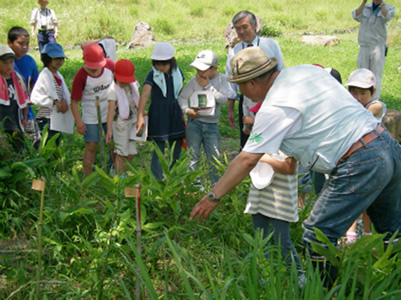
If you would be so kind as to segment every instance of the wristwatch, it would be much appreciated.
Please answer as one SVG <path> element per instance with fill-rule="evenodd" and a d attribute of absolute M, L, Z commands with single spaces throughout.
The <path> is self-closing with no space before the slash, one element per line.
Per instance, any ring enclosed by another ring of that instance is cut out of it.
<path fill-rule="evenodd" d="M 219 200 L 212 191 L 210 191 L 207 196 L 208 196 L 209 200 L 213 202 L 219 202 L 220 198 Z"/>

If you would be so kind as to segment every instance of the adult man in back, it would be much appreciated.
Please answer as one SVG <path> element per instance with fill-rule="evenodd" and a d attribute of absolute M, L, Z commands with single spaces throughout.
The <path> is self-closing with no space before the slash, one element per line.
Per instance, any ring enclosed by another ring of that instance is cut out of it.
<path fill-rule="evenodd" d="M 313 227 L 317 228 L 325 234 L 333 245 L 337 245 L 337 239 L 342 236 L 357 217 L 366 209 L 378 233 L 394 233 L 398 230 L 401 237 L 401 147 L 377 122 L 371 113 L 365 109 L 326 71 L 313 65 L 302 65 L 280 71 L 276 68 L 277 60 L 266 56 L 262 50 L 257 48 L 248 48 L 239 52 L 230 62 L 234 73 L 228 80 L 239 84 L 240 91 L 255 102 L 263 102 L 256 116 L 251 135 L 242 152 L 236 157 L 220 180 L 213 188 L 211 192 L 197 203 L 191 213 L 191 219 L 207 218 L 211 211 L 217 207 L 219 199 L 240 183 L 249 173 L 264 153 L 275 153 L 280 149 L 288 156 L 293 157 L 312 170 L 330 175 L 307 220 L 303 222 L 305 244 L 316 261 L 320 257 L 311 249 L 311 242 L 318 242 Z M 320 267 L 325 264 L 322 260 Z"/>
<path fill-rule="evenodd" d="M 268 56 L 278 58 L 278 70 L 284 69 L 284 62 L 280 47 L 275 40 L 261 37 L 256 34 L 257 21 L 255 15 L 248 11 L 241 11 L 232 18 L 232 23 L 238 36 L 241 41 L 231 49 L 230 49 L 227 57 L 226 70 L 226 75 L 229 76 L 233 74 L 230 65 L 230 61 L 234 55 L 238 53 L 239 51 L 248 47 L 258 46 L 263 49 Z M 242 132 L 243 124 L 242 120 L 243 114 L 242 110 L 243 104 L 243 97 L 240 95 L 238 108 L 239 116 L 240 142 L 241 150 L 249 137 Z M 228 120 L 229 124 L 232 128 L 236 128 L 235 122 L 234 107 L 235 99 L 228 99 Z M 235 84 L 231 84 L 232 89 L 236 94 L 238 91 L 238 86 Z"/>
<path fill-rule="evenodd" d="M 381 92 L 382 76 L 385 62 L 387 33 L 386 26 L 387 22 L 395 16 L 395 8 L 389 4 L 385 4 L 383 0 L 373 0 L 372 3 L 367 5 L 367 0 L 363 0 L 360 6 L 352 12 L 352 17 L 360 23 L 358 35 L 358 42 L 360 46 L 358 57 L 358 68 L 366 68 L 370 70 L 375 74 L 376 80 L 376 90 L 372 100 L 378 100 Z"/>

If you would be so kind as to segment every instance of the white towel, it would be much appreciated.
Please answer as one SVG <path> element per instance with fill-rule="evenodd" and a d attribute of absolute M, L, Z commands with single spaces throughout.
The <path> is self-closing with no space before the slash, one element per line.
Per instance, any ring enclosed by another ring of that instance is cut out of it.
<path fill-rule="evenodd" d="M 124 120 L 128 119 L 130 110 L 129 101 L 125 92 L 123 88 L 121 88 L 118 84 L 114 83 L 114 84 L 118 106 L 119 115 L 122 120 Z M 138 85 L 136 82 L 128 84 L 131 91 L 132 99 L 132 100 L 137 108 L 138 106 L 139 100 L 139 96 Z"/>
<path fill-rule="evenodd" d="M 73 134 L 74 120 L 70 107 L 71 100 L 69 91 L 65 83 L 63 76 L 57 71 L 57 75 L 62 81 L 63 98 L 67 101 L 68 107 L 68 111 L 64 113 L 57 113 L 57 107 L 53 105 L 53 100 L 59 99 L 57 93 L 53 75 L 48 68 L 44 68 L 40 73 L 38 79 L 35 84 L 30 99 L 32 103 L 40 106 L 47 107 L 52 109 L 51 116 L 51 125 L 50 129 L 57 131 Z"/>
<path fill-rule="evenodd" d="M 177 99 L 178 95 L 181 90 L 183 86 L 183 77 L 178 67 L 173 70 L 171 74 L 173 81 L 175 99 Z M 164 73 L 153 67 L 154 74 L 153 75 L 153 79 L 154 81 L 158 86 L 161 90 L 164 97 L 168 96 L 167 95 L 167 90 L 166 83 L 164 77 Z"/>

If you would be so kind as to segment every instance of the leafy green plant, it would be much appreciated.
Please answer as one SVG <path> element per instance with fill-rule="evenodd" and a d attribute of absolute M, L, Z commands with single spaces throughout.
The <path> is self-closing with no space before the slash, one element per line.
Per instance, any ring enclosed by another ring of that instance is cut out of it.
<path fill-rule="evenodd" d="M 326 245 L 326 247 L 313 242 L 312 247 L 314 251 L 326 257 L 329 262 L 338 269 L 340 276 L 339 276 L 337 293 L 339 297 L 345 297 L 350 294 L 365 299 L 378 299 L 387 295 L 390 290 L 392 295 L 401 295 L 401 265 L 399 261 L 401 246 L 401 241 L 394 243 L 397 233 L 395 233 L 388 243 L 383 242 L 386 235 L 382 234 L 375 234 L 361 238 L 352 245 L 341 248 L 333 246 L 327 238 L 318 229 L 314 229 L 318 240 Z"/>
<path fill-rule="evenodd" d="M 279 26 L 279 24 L 272 22 L 268 22 L 270 23 L 263 24 L 263 27 L 261 33 L 262 36 L 273 37 L 277 37 L 283 34 Z"/>

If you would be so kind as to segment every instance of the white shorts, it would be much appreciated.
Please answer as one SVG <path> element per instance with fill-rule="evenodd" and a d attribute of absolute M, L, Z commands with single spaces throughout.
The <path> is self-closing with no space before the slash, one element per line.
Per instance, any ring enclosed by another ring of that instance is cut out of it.
<path fill-rule="evenodd" d="M 133 128 L 135 124 L 133 120 L 121 120 L 118 116 L 117 121 L 113 121 L 112 131 L 113 135 L 113 138 L 115 146 L 114 152 L 119 155 L 122 156 L 134 155 L 137 154 L 136 145 L 135 141 L 129 139 L 130 133 Z"/>

